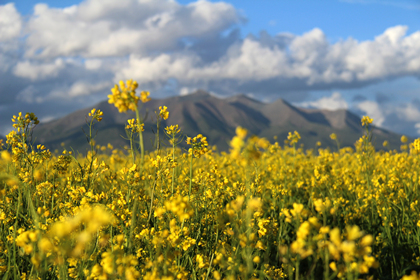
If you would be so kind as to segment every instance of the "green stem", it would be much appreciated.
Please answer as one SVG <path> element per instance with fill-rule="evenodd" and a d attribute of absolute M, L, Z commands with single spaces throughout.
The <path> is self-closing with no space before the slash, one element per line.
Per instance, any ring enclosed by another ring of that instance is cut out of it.
<path fill-rule="evenodd" d="M 211 268 L 214 256 L 217 249 L 217 247 L 215 247 L 215 250 L 212 255 L 209 266 L 207 271 L 206 280 L 207 280 L 211 271 Z M 216 246 L 217 246 L 219 235 L 219 230 L 217 230 L 216 239 L 216 243 L 215 241 Z"/>
<path fill-rule="evenodd" d="M 191 158 L 190 163 L 190 175 L 189 190 L 189 201 L 190 203 L 190 198 L 192 187 L 192 183 L 193 167 L 193 148 L 191 148 L 192 150 Z"/>
<path fill-rule="evenodd" d="M 139 128 L 139 137 L 141 153 L 141 167 L 143 167 L 144 159 L 144 151 L 143 136 L 141 127 L 142 121 L 140 118 L 139 113 L 139 111 L 137 107 L 136 108 L 136 116 Z"/>
<path fill-rule="evenodd" d="M 94 149 L 92 139 L 92 127 L 94 118 L 93 120 L 93 117 L 89 126 L 89 137 L 90 141 L 91 151 L 92 161 L 93 159 L 93 151 Z"/>
<path fill-rule="evenodd" d="M 135 155 L 133 147 L 133 134 L 131 131 L 130 136 L 130 146 L 133 162 L 134 165 L 135 163 Z"/>
<path fill-rule="evenodd" d="M 159 155 L 160 145 L 159 135 L 160 125 L 160 120 L 158 115 L 157 126 L 156 142 L 156 147 Z"/>
<path fill-rule="evenodd" d="M 324 275 L 324 279 L 327 280 L 329 279 L 329 253 L 328 248 L 326 248 L 324 249 L 325 255 L 325 262 Z"/>
<path fill-rule="evenodd" d="M 137 210 L 137 199 L 135 196 L 134 201 L 134 203 L 132 211 L 131 223 L 130 228 L 129 240 L 129 244 L 128 249 L 131 254 L 132 250 L 133 241 L 133 235 L 135 227 L 136 222 Z"/>
<path fill-rule="evenodd" d="M 154 195 L 154 191 L 156 184 L 156 178 L 153 184 L 151 196 L 151 200 L 150 209 L 147 225 L 151 224 L 150 223 L 151 218 L 152 214 L 153 205 Z"/>
<path fill-rule="evenodd" d="M 173 159 L 172 157 L 173 161 L 173 165 L 175 162 L 175 138 L 173 138 L 172 141 L 172 145 Z M 172 187 L 171 189 L 172 193 L 172 197 L 174 193 L 174 188 L 175 172 L 175 167 L 173 167 L 172 182 Z"/>

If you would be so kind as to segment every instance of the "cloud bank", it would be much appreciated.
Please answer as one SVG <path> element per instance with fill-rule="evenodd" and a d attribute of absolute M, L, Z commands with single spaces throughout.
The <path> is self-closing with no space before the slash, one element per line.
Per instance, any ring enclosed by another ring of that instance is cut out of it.
<path fill-rule="evenodd" d="M 262 99 L 269 97 L 285 97 L 302 103 L 307 91 L 359 88 L 385 80 L 409 76 L 420 77 L 420 30 L 407 35 L 408 26 L 393 26 L 369 41 L 360 41 L 350 37 L 331 44 L 321 29 L 315 28 L 302 34 L 280 33 L 274 36 L 261 32 L 257 37 L 251 34 L 242 39 L 240 31 L 241 25 L 247 20 L 230 4 L 223 2 L 212 3 L 202 0 L 185 5 L 169 0 L 126 0 L 118 1 L 86 0 L 79 4 L 64 9 L 52 8 L 43 3 L 35 5 L 33 14 L 24 20 L 12 3 L 0 6 L 0 103 L 8 106 L 0 106 L 0 119 L 7 119 L 18 110 L 39 110 L 38 114 L 49 116 L 61 115 L 105 99 L 112 85 L 120 80 L 133 79 L 138 81 L 141 89 L 150 90 L 154 96 L 161 97 L 176 94 L 185 94 L 185 88 L 202 88 L 223 96 L 245 92 Z M 325 97 L 309 105 L 322 108 L 348 108 L 346 102 L 335 91 L 330 98 Z M 366 99 L 352 107 L 375 114 L 379 123 L 384 124 L 387 112 Z M 410 122 L 417 114 L 404 111 L 391 113 Z M 0 126 L 0 132 L 6 128 Z"/>

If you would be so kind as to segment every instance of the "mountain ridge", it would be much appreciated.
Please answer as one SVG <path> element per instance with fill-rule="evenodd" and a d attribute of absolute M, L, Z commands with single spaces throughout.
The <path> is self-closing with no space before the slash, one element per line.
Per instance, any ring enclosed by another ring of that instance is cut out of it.
<path fill-rule="evenodd" d="M 159 106 L 168 106 L 169 119 L 161 122 L 161 137 L 164 136 L 163 128 L 168 125 L 179 124 L 183 133 L 189 136 L 194 136 L 200 133 L 206 136 L 210 145 L 216 145 L 219 151 L 227 151 L 229 147 L 228 143 L 235 134 L 236 127 L 241 126 L 248 129 L 249 133 L 266 138 L 272 142 L 275 135 L 281 142 L 285 140 L 289 131 L 297 131 L 303 136 L 299 143 L 303 143 L 305 148 L 315 148 L 318 140 L 325 146 L 337 146 L 328 136 L 335 132 L 342 146 L 353 146 L 356 140 L 363 135 L 360 118 L 348 110 L 342 109 L 334 111 L 317 109 L 299 108 L 282 99 L 269 103 L 262 103 L 243 94 L 222 99 L 214 96 L 203 90 L 198 90 L 190 94 L 182 96 L 174 96 L 162 99 L 155 99 L 143 104 L 139 112 L 143 117 L 146 113 L 144 138 L 146 150 L 152 150 L 156 129 L 156 112 Z M 34 131 L 35 141 L 45 145 L 51 149 L 58 149 L 63 141 L 66 147 L 72 146 L 76 150 L 83 152 L 88 148 L 86 138 L 81 128 L 87 129 L 85 118 L 92 108 L 90 107 L 79 110 L 59 119 L 38 125 Z M 127 119 L 135 117 L 133 112 L 119 113 L 116 107 L 106 101 L 102 101 L 93 107 L 100 110 L 104 112 L 103 121 L 94 125 L 98 132 L 96 139 L 97 144 L 104 145 L 109 143 L 121 148 L 129 143 L 119 135 L 125 136 L 124 128 Z M 380 149 L 384 140 L 388 140 L 392 148 L 399 148 L 400 135 L 380 128 L 374 127 L 374 134 L 377 141 L 376 149 Z"/>

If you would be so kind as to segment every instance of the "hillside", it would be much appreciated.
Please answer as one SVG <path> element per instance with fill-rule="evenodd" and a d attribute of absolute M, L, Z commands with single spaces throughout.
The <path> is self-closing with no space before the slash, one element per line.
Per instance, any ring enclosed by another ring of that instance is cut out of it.
<path fill-rule="evenodd" d="M 239 95 L 224 99 L 217 98 L 204 91 L 200 90 L 189 95 L 171 97 L 163 99 L 153 99 L 141 107 L 141 115 L 146 115 L 144 136 L 146 149 L 152 149 L 156 130 L 156 117 L 155 112 L 159 106 L 168 106 L 169 119 L 161 123 L 161 128 L 178 123 L 186 136 L 194 136 L 200 133 L 207 136 L 210 145 L 216 145 L 221 152 L 229 149 L 228 143 L 235 133 L 236 126 L 246 127 L 253 134 L 264 137 L 272 142 L 275 135 L 281 145 L 286 138 L 289 131 L 297 130 L 302 136 L 300 143 L 304 144 L 305 148 L 315 148 L 316 142 L 321 141 L 323 147 L 330 146 L 334 147 L 337 145 L 328 137 L 332 132 L 336 133 L 342 146 L 354 146 L 355 142 L 363 133 L 359 117 L 347 110 L 340 110 L 334 111 L 298 108 L 281 99 L 271 103 L 264 103 L 251 99 L 244 95 Z M 46 123 L 38 125 L 33 133 L 37 143 L 42 143 L 53 150 L 60 148 L 60 144 L 64 142 L 66 147 L 83 152 L 88 148 L 86 137 L 82 130 L 88 132 L 86 117 L 92 108 L 90 107 L 75 112 L 62 118 Z M 119 113 L 117 109 L 105 100 L 93 107 L 104 111 L 103 120 L 95 126 L 97 144 L 104 145 L 110 143 L 117 147 L 121 148 L 129 143 L 120 136 L 125 136 L 124 125 L 129 118 L 134 118 L 134 112 Z M 378 149 L 380 149 L 384 140 L 388 140 L 391 148 L 399 148 L 400 142 L 400 135 L 378 128 L 374 128 L 374 140 Z M 162 130 L 160 135 L 164 135 Z"/>

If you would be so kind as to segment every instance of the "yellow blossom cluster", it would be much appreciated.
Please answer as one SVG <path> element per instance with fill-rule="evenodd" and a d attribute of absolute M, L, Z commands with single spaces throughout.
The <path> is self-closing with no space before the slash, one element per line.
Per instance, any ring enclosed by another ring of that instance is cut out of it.
<path fill-rule="evenodd" d="M 112 94 L 108 96 L 110 104 L 114 104 L 120 112 L 125 112 L 128 110 L 136 111 L 138 101 L 140 100 L 144 103 L 150 100 L 148 97 L 150 93 L 143 91 L 140 93 L 140 97 L 136 95 L 136 90 L 138 86 L 137 82 L 132 80 L 128 80 L 125 84 L 123 81 L 119 81 L 119 85 L 115 85 L 111 90 Z"/>
<path fill-rule="evenodd" d="M 301 138 L 300 134 L 296 131 L 294 131 L 294 133 L 289 132 L 287 139 L 288 139 L 290 145 L 293 145 L 297 143 Z"/>
<path fill-rule="evenodd" d="M 169 112 L 167 111 L 167 107 L 165 106 L 161 107 L 163 106 L 160 106 L 159 109 L 160 110 L 159 115 L 162 119 L 167 120 L 169 116 Z"/>
<path fill-rule="evenodd" d="M 373 119 L 368 116 L 363 116 L 361 120 L 362 126 L 367 126 L 373 122 Z"/>
<path fill-rule="evenodd" d="M 143 123 L 139 125 L 137 119 L 128 119 L 127 122 L 127 124 L 125 128 L 126 130 L 130 130 L 133 133 L 137 133 L 141 130 L 142 131 L 144 131 L 144 123 Z"/>
<path fill-rule="evenodd" d="M 187 145 L 190 145 L 191 147 L 189 150 L 189 155 L 193 155 L 197 158 L 199 158 L 203 155 L 209 151 L 207 147 L 208 146 L 207 137 L 205 137 L 201 134 L 199 134 L 195 137 L 191 138 L 192 137 L 187 137 L 186 141 Z"/>
<path fill-rule="evenodd" d="M 132 144 L 131 154 L 108 145 L 90 151 L 85 155 L 64 150 L 53 154 L 42 144 L 33 145 L 28 137 L 37 120 L 35 116 L 21 114 L 14 119 L 19 125 L 8 135 L 5 150 L 1 151 L 0 176 L 0 277 L 8 279 L 274 279 L 375 279 L 400 277 L 412 263 L 420 266 L 419 239 L 420 230 L 419 155 L 420 140 L 405 144 L 413 151 L 375 151 L 370 144 L 370 118 L 362 120 L 366 130 L 353 149 L 346 147 L 333 152 L 329 149 L 306 150 L 294 147 L 301 136 L 296 132 L 290 133 L 289 144 L 283 146 L 255 136 L 248 137 L 247 129 L 238 128 L 230 144 L 231 152 L 210 153 L 206 137 L 200 134 L 186 140 L 191 149 L 189 154 L 179 147 L 183 134 L 180 125 L 169 125 L 164 130 L 172 146 L 147 152 L 142 160 L 134 156 L 139 150 Z M 136 99 L 129 94 L 136 89 L 136 82 L 127 82 L 118 93 L 119 107 L 134 105 Z M 92 120 L 100 121 L 104 116 L 100 110 L 91 110 Z M 142 120 L 136 118 L 127 122 L 129 129 L 135 129 Z M 162 106 L 159 113 L 162 120 L 169 117 L 167 108 Z M 403 279 L 418 279 L 414 272 Z M 137 100 L 148 100 L 148 95 L 143 93 Z"/>

